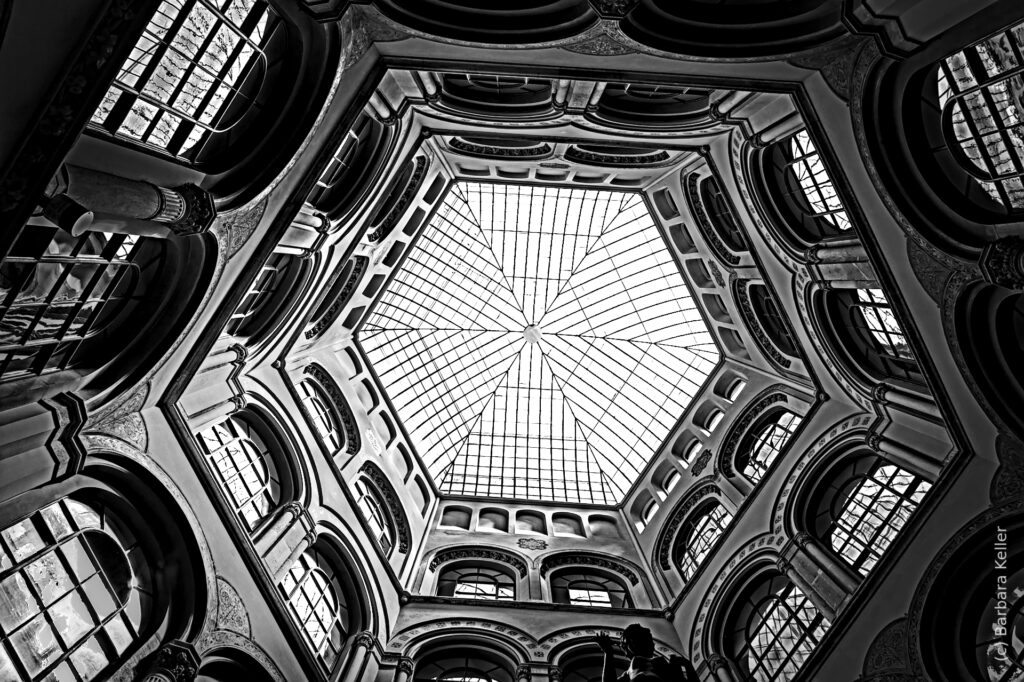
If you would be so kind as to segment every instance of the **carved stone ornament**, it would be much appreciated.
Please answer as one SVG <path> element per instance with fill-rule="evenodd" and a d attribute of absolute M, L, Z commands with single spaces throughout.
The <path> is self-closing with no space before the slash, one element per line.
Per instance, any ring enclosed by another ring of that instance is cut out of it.
<path fill-rule="evenodd" d="M 553 569 L 561 566 L 578 565 L 592 566 L 611 571 L 623 576 L 633 585 L 638 584 L 639 578 L 633 570 L 623 564 L 606 557 L 571 552 L 545 557 L 541 564 L 540 571 L 542 577 Z"/>
<path fill-rule="evenodd" d="M 729 249 L 719 235 L 708 214 L 699 193 L 699 184 L 703 178 L 697 173 L 690 173 L 686 183 L 686 193 L 700 232 L 704 239 L 711 247 L 717 257 L 724 262 L 732 266 L 740 264 L 740 257 Z"/>
<path fill-rule="evenodd" d="M 359 472 L 370 480 L 374 487 L 381 496 L 389 511 L 395 528 L 397 539 L 397 548 L 400 553 L 404 554 L 408 553 L 411 542 L 411 531 L 403 507 L 388 478 L 381 469 L 371 462 L 365 462 Z"/>
<path fill-rule="evenodd" d="M 355 646 L 367 649 L 368 650 L 373 650 L 377 645 L 377 639 L 375 635 L 368 631 L 361 631 L 354 638 L 354 642 Z"/>
<path fill-rule="evenodd" d="M 701 474 L 711 460 L 712 455 L 710 450 L 705 449 L 696 459 L 692 465 L 691 472 L 693 476 L 697 476 Z"/>
<path fill-rule="evenodd" d="M 749 330 L 763 353 L 776 364 L 785 369 L 789 369 L 792 364 L 791 359 L 781 352 L 765 330 L 754 310 L 749 294 L 748 281 L 744 280 L 735 280 L 734 291 L 738 306 L 746 322 Z"/>
<path fill-rule="evenodd" d="M 820 71 L 829 88 L 841 99 L 848 102 L 851 96 L 852 76 L 859 53 L 871 39 L 866 37 L 846 34 L 807 53 L 803 53 L 789 60 L 790 63 L 796 66 Z"/>
<path fill-rule="evenodd" d="M 990 500 L 993 505 L 1001 504 L 1024 495 L 1024 444 L 1012 437 L 1005 434 L 998 434 L 995 443 L 999 466 L 990 485 Z"/>
<path fill-rule="evenodd" d="M 522 664 L 517 667 L 515 677 L 518 682 L 529 682 L 532 677 L 532 672 L 530 666 Z"/>
<path fill-rule="evenodd" d="M 907 647 L 906 618 L 900 618 L 882 629 L 872 642 L 865 657 L 863 668 L 863 674 L 865 678 L 873 678 L 880 673 L 905 672 L 909 665 L 909 658 Z"/>
<path fill-rule="evenodd" d="M 213 198 L 210 193 L 193 184 L 189 183 L 172 189 L 180 194 L 184 202 L 184 216 L 168 224 L 175 235 L 180 236 L 186 236 L 204 233 L 209 229 L 217 215 Z"/>
<path fill-rule="evenodd" d="M 945 288 L 954 273 L 947 265 L 936 259 L 925 249 L 914 240 L 907 237 L 907 252 L 911 269 L 927 294 L 935 303 L 941 305 Z"/>
<path fill-rule="evenodd" d="M 533 551 L 537 551 L 547 549 L 548 545 L 546 541 L 533 538 L 522 538 L 518 540 L 517 544 L 520 548 Z"/>
<path fill-rule="evenodd" d="M 357 454 L 361 448 L 361 437 L 356 420 L 342 392 L 328 372 L 319 365 L 312 363 L 305 368 L 304 372 L 314 378 L 332 401 L 335 408 L 345 434 L 346 454 Z M 308 419 L 312 422 L 312 416 L 305 412 Z"/>
<path fill-rule="evenodd" d="M 193 682 L 197 676 L 200 659 L 195 649 L 190 643 L 176 640 L 165 645 L 158 650 L 145 676 L 142 678 L 143 682 Z"/>
<path fill-rule="evenodd" d="M 222 214 L 214 230 L 218 235 L 228 259 L 232 258 L 245 244 L 254 232 L 264 215 L 267 207 L 267 196 L 240 209 L 227 214 Z"/>
<path fill-rule="evenodd" d="M 980 265 L 983 277 L 987 282 L 1014 289 L 1024 289 L 1024 239 L 1014 236 L 997 240 L 987 245 L 981 255 Z"/>
<path fill-rule="evenodd" d="M 620 19 L 624 17 L 637 5 L 639 0 L 590 0 L 591 7 L 603 18 L 608 19 Z"/>
<path fill-rule="evenodd" d="M 671 551 L 674 538 L 679 528 L 696 506 L 719 492 L 718 486 L 712 482 L 698 486 L 682 500 L 672 512 L 670 519 L 663 529 L 656 546 L 656 554 L 659 566 L 666 571 L 671 568 Z"/>
<path fill-rule="evenodd" d="M 428 567 L 432 573 L 443 564 L 453 561 L 468 559 L 481 559 L 494 561 L 505 564 L 515 569 L 521 577 L 526 577 L 528 570 L 526 562 L 514 555 L 499 549 L 472 547 L 459 547 L 438 552 L 431 561 Z"/>
<path fill-rule="evenodd" d="M 416 193 L 424 180 L 428 163 L 426 157 L 418 156 L 414 161 L 414 167 L 400 196 L 380 223 L 372 227 L 366 238 L 371 242 L 377 242 L 389 235 L 407 209 Z"/>
<path fill-rule="evenodd" d="M 614 56 L 632 54 L 639 52 L 635 48 L 618 40 L 614 36 L 602 31 L 596 34 L 581 36 L 580 41 L 562 45 L 562 49 L 581 54 L 600 56 Z"/>
<path fill-rule="evenodd" d="M 413 674 L 415 666 L 413 659 L 403 655 L 398 661 L 396 667 L 397 671 L 411 677 Z"/>
<path fill-rule="evenodd" d="M 507 158 L 515 158 L 519 159 L 530 158 L 542 158 L 551 154 L 552 148 L 548 143 L 542 143 L 529 147 L 506 147 L 490 145 L 481 145 L 470 142 L 458 137 L 452 137 L 447 144 L 449 148 L 465 155 L 480 157 Z"/>
<path fill-rule="evenodd" d="M 307 340 L 315 338 L 324 332 L 337 318 L 340 313 L 351 298 L 358 284 L 361 280 L 369 264 L 369 258 L 365 256 L 354 256 L 352 269 L 341 291 L 325 312 L 305 331 L 304 335 Z"/>
<path fill-rule="evenodd" d="M 708 266 L 711 273 L 716 283 L 720 287 L 725 287 L 725 281 L 721 270 L 716 262 L 712 261 L 708 261 Z"/>
<path fill-rule="evenodd" d="M 125 396 L 119 403 L 91 419 L 85 429 L 89 432 L 97 432 L 109 434 L 124 440 L 143 452 L 148 451 L 148 431 L 144 420 L 139 413 L 148 397 L 151 385 L 147 383 L 136 387 Z"/>
<path fill-rule="evenodd" d="M 598 166 L 627 167 L 642 167 L 659 164 L 670 160 L 671 156 L 666 150 L 655 150 L 642 154 L 605 154 L 581 149 L 575 145 L 566 149 L 565 159 L 584 164 Z"/>
<path fill-rule="evenodd" d="M 230 583 L 218 575 L 217 579 L 218 599 L 217 616 L 216 620 L 218 629 L 233 631 L 248 638 L 251 634 L 251 628 L 249 616 L 243 603 L 238 593 Z"/>
<path fill-rule="evenodd" d="M 740 441 L 751 425 L 758 419 L 773 405 L 787 400 L 787 396 L 775 387 L 771 387 L 755 398 L 741 416 L 734 422 L 721 447 L 718 461 L 719 469 L 723 475 L 730 477 L 735 475 L 733 464 Z"/>

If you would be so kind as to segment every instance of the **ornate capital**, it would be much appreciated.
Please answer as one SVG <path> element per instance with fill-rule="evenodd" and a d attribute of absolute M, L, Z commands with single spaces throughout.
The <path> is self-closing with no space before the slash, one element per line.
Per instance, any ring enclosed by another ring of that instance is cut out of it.
<path fill-rule="evenodd" d="M 362 631 L 355 635 L 354 640 L 355 646 L 364 648 L 369 650 L 374 648 L 377 642 L 376 636 L 372 633 L 368 631 Z"/>
<path fill-rule="evenodd" d="M 523 664 L 519 666 L 516 670 L 516 678 L 517 682 L 529 682 L 532 676 L 532 671 L 528 665 Z"/>
<path fill-rule="evenodd" d="M 1015 236 L 1000 239 L 987 245 L 981 254 L 980 265 L 983 277 L 987 282 L 1014 289 L 1024 289 L 1024 239 Z"/>
<path fill-rule="evenodd" d="M 793 540 L 796 544 L 802 548 L 813 542 L 813 538 L 810 534 L 805 531 L 800 531 L 794 535 Z"/>
<path fill-rule="evenodd" d="M 723 669 L 728 669 L 729 667 L 727 660 L 723 657 L 717 654 L 712 654 L 707 659 L 708 668 L 713 672 Z"/>
<path fill-rule="evenodd" d="M 555 666 L 551 666 L 548 671 L 548 677 L 550 682 L 561 682 L 562 678 L 562 672 L 560 668 Z"/>
<path fill-rule="evenodd" d="M 604 19 L 620 19 L 626 16 L 638 2 L 638 0 L 590 0 L 591 7 Z"/>
<path fill-rule="evenodd" d="M 886 396 L 891 389 L 890 387 L 885 384 L 877 384 L 872 391 L 872 396 L 876 402 L 883 405 L 887 403 Z"/>
<path fill-rule="evenodd" d="M 415 665 L 412 658 L 403 656 L 398 661 L 396 667 L 397 671 L 411 677 L 413 674 Z"/>
<path fill-rule="evenodd" d="M 867 445 L 873 450 L 877 452 L 880 448 L 882 437 L 877 434 L 873 434 L 867 438 Z"/>
<path fill-rule="evenodd" d="M 195 649 L 190 643 L 179 640 L 174 640 L 160 648 L 155 655 L 152 663 L 142 680 L 146 682 L 193 682 L 197 676 L 200 659 Z"/>
<path fill-rule="evenodd" d="M 784 574 L 788 574 L 792 567 L 789 561 L 781 557 L 776 561 L 776 567 L 780 573 Z"/>
<path fill-rule="evenodd" d="M 176 236 L 185 236 L 204 233 L 209 229 L 217 215 L 212 195 L 194 184 L 190 183 L 173 189 L 179 195 L 183 205 L 181 209 L 181 217 L 174 221 L 167 223 Z"/>

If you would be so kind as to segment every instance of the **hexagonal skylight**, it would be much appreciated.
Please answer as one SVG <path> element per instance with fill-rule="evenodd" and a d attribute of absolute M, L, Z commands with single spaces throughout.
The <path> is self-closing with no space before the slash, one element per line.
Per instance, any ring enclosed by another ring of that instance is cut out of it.
<path fill-rule="evenodd" d="M 640 194 L 577 188 L 461 182 L 453 186 L 359 331 L 360 344 L 375 368 L 415 445 L 444 494 L 614 505 L 619 502 L 657 450 L 719 360 L 719 352 Z"/>

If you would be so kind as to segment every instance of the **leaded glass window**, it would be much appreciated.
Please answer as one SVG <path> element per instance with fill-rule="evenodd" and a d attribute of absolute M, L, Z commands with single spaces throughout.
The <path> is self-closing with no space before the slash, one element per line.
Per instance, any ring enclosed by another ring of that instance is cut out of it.
<path fill-rule="evenodd" d="M 305 642 L 326 670 L 333 670 L 349 631 L 349 607 L 336 572 L 320 551 L 307 550 L 299 558 L 282 580 L 280 588 L 289 605 L 291 616 L 303 633 Z"/>
<path fill-rule="evenodd" d="M 736 663 L 745 673 L 744 679 L 765 682 L 793 679 L 824 636 L 829 625 L 803 592 L 784 576 L 778 575 L 763 580 L 750 590 L 738 605 L 731 627 L 732 654 Z"/>
<path fill-rule="evenodd" d="M 370 527 L 371 532 L 386 555 L 389 555 L 395 544 L 395 531 L 386 507 L 375 489 L 363 479 L 357 479 L 354 485 L 356 493 L 357 506 Z"/>
<path fill-rule="evenodd" d="M 229 497 L 234 507 L 250 531 L 255 529 L 280 502 L 281 484 L 274 456 L 267 442 L 253 427 L 249 420 L 238 417 L 232 417 L 201 432 L 198 436 L 202 448 L 221 485 Z"/>
<path fill-rule="evenodd" d="M 555 603 L 607 608 L 632 608 L 632 600 L 626 587 L 618 580 L 606 574 L 595 571 L 591 572 L 580 568 L 569 568 L 552 573 L 550 580 L 552 598 Z"/>
<path fill-rule="evenodd" d="M 306 379 L 300 382 L 299 387 L 302 403 L 314 426 L 320 438 L 332 453 L 339 451 L 344 444 L 344 436 L 339 426 L 339 421 L 330 399 L 324 391 L 314 380 Z"/>
<path fill-rule="evenodd" d="M 1019 24 L 952 55 L 939 63 L 936 75 L 943 136 L 962 169 L 997 203 L 1008 213 L 1024 210 L 1024 88 L 1024 24 Z"/>
<path fill-rule="evenodd" d="M 826 532 L 831 548 L 854 568 L 866 576 L 876 565 L 931 487 L 930 483 L 896 466 L 880 460 L 867 458 L 859 461 L 836 485 L 836 491 L 831 500 L 831 524 Z"/>
<path fill-rule="evenodd" d="M 515 599 L 515 578 L 510 571 L 492 566 L 471 564 L 457 564 L 446 567 L 438 580 L 438 595 L 489 601 L 511 601 Z"/>
<path fill-rule="evenodd" d="M 913 361 L 914 357 L 905 336 L 882 291 L 878 289 L 857 289 L 857 300 L 853 305 L 859 313 L 859 321 L 856 316 L 852 318 L 855 324 L 862 321 L 862 328 L 876 344 L 876 349 L 880 354 L 896 359 Z"/>
<path fill-rule="evenodd" d="M 719 179 L 713 175 L 705 178 L 700 182 L 699 191 L 701 200 L 709 216 L 712 226 L 717 232 L 731 251 L 738 252 L 745 251 L 747 247 L 745 238 L 730 204 L 722 189 Z"/>
<path fill-rule="evenodd" d="M 806 130 L 801 130 L 789 140 L 789 160 L 787 164 L 787 170 L 796 181 L 806 201 L 805 211 L 810 218 L 821 225 L 824 233 L 850 230 L 851 225 L 846 211 L 817 149 Z"/>
<path fill-rule="evenodd" d="M 154 598 L 149 566 L 132 532 L 105 507 L 65 498 L 0 531 L 0 680 L 97 680 L 110 665 L 123 660 L 146 626 Z"/>
<path fill-rule="evenodd" d="M 749 452 L 741 453 L 740 457 L 743 462 L 742 473 L 755 485 L 764 475 L 787 445 L 801 421 L 800 417 L 788 411 L 782 411 L 761 427 L 755 434 L 750 445 Z"/>
<path fill-rule="evenodd" d="M 88 363 L 84 343 L 121 320 L 143 300 L 150 274 L 161 267 L 164 248 L 153 240 L 130 236 L 88 232 L 77 238 L 55 228 L 30 224 L 22 230 L 0 265 L 0 374 L 6 378 L 22 374 L 37 374 L 76 367 Z"/>
<path fill-rule="evenodd" d="M 487 650 L 466 644 L 448 646 L 440 651 L 429 654 L 416 664 L 413 682 L 515 682 L 515 664 L 493 651 Z"/>
<path fill-rule="evenodd" d="M 680 531 L 676 547 L 676 563 L 684 579 L 689 581 L 717 544 L 732 520 L 732 515 L 719 503 L 715 502 L 703 508 L 686 521 Z"/>
<path fill-rule="evenodd" d="M 245 336 L 254 331 L 260 312 L 265 308 L 275 292 L 283 284 L 286 269 L 291 263 L 289 258 L 280 254 L 275 254 L 261 269 L 232 314 L 226 328 L 226 333 L 241 336 Z"/>
<path fill-rule="evenodd" d="M 177 156 L 193 158 L 199 154 L 210 136 L 230 130 L 253 104 L 267 72 L 267 59 L 263 49 L 272 31 L 273 22 L 267 3 L 262 0 L 164 0 L 92 117 L 92 123 L 113 134 L 157 147 Z"/>

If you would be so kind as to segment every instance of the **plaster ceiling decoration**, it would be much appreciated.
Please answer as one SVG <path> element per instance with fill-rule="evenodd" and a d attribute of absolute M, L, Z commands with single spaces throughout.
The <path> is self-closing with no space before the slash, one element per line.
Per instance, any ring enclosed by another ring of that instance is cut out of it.
<path fill-rule="evenodd" d="M 640 194 L 579 188 L 460 182 L 451 189 L 361 328 L 358 337 L 423 460 L 443 494 L 576 503 L 616 504 L 621 501 L 718 363 L 720 354 Z"/>

